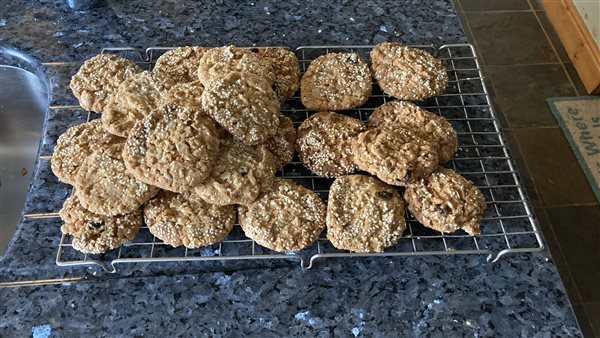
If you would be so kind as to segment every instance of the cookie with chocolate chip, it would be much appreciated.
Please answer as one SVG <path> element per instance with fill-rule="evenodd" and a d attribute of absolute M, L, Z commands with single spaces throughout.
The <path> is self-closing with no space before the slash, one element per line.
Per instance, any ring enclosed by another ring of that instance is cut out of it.
<path fill-rule="evenodd" d="M 258 55 L 269 62 L 273 68 L 275 77 L 273 88 L 280 102 L 284 102 L 286 98 L 290 97 L 298 90 L 301 73 L 298 60 L 294 53 L 286 48 L 274 47 L 266 47 L 257 49 Z"/>

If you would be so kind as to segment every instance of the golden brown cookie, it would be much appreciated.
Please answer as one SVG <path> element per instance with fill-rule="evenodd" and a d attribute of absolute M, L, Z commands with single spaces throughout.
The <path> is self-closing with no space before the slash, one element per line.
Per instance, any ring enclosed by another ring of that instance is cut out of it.
<path fill-rule="evenodd" d="M 96 149 L 82 163 L 75 177 L 76 194 L 82 206 L 93 213 L 110 216 L 125 214 L 135 211 L 144 203 L 156 194 L 159 188 L 138 181 L 126 168 L 122 156 L 124 145 L 123 143 Z"/>
<path fill-rule="evenodd" d="M 302 249 L 313 243 L 318 237 L 325 227 L 325 217 L 326 207 L 317 194 L 308 189 L 288 180 L 276 178 L 271 188 L 252 204 L 238 207 L 240 224 L 246 236 L 254 240 L 260 245 L 276 251 L 294 251 Z"/>
<path fill-rule="evenodd" d="M 165 243 L 175 247 L 182 245 L 191 249 L 212 244 L 223 240 L 232 229 L 236 218 L 235 206 L 219 206 L 208 203 L 194 194 L 178 194 L 166 191 L 162 191 L 145 205 L 144 210 L 145 221 L 150 232 Z"/>
<path fill-rule="evenodd" d="M 384 92 L 401 100 L 423 100 L 430 97 L 442 94 L 446 89 L 448 82 L 448 77 L 447 72 L 441 61 L 437 59 L 427 52 L 423 50 L 409 47 L 397 42 L 385 42 L 375 46 L 370 54 L 372 65 L 373 78 L 377 81 L 379 85 Z"/>
<path fill-rule="evenodd" d="M 167 93 L 165 99 L 165 104 L 173 104 L 182 107 L 194 109 L 201 109 L 201 99 L 204 87 L 200 81 L 196 79 L 196 81 L 184 83 L 180 83 L 173 86 Z"/>
<path fill-rule="evenodd" d="M 217 158 L 219 147 L 219 139 L 214 122 L 207 116 L 196 109 L 185 108 L 173 105 L 166 105 L 152 112 L 133 127 L 125 144 L 123 159 L 128 170 L 139 181 L 167 190 L 181 193 L 192 189 L 207 179 Z"/>
<path fill-rule="evenodd" d="M 336 248 L 348 250 L 355 252 L 383 252 L 384 249 L 397 243 L 406 227 L 404 216 L 404 202 L 398 191 L 393 187 L 382 182 L 375 178 L 363 175 L 349 175 L 339 177 L 335 180 L 330 189 L 327 210 L 327 237 Z"/>
<path fill-rule="evenodd" d="M 261 77 L 250 73 L 231 72 L 220 78 L 216 78 L 208 82 L 202 96 L 202 109 L 238 140 L 248 145 L 253 145 L 263 143 L 276 133 L 279 122 L 279 103 L 269 83 Z"/>
<path fill-rule="evenodd" d="M 301 80 L 301 100 L 303 105 L 310 110 L 316 111 L 331 110 L 344 110 L 351 109 L 362 106 L 368 99 L 372 90 L 372 82 L 371 73 L 367 64 L 357 53 L 330 53 L 321 56 L 312 61 Z"/>
<path fill-rule="evenodd" d="M 80 203 L 75 194 L 66 200 L 59 214 L 64 223 L 61 227 L 62 233 L 73 236 L 72 244 L 75 249 L 81 252 L 91 254 L 99 254 L 119 247 L 124 243 L 133 239 L 139 231 L 142 221 L 142 214 L 140 209 L 134 211 L 123 215 L 111 216 L 106 216 L 93 213 L 85 209 Z"/>
<path fill-rule="evenodd" d="M 102 113 L 109 100 L 112 95 L 123 81 L 136 74 L 142 72 L 141 68 L 131 61 L 113 54 L 100 54 L 85 61 L 78 71 L 72 78 L 70 83 L 70 87 L 74 95 L 79 101 L 81 107 L 87 110 Z"/>
<path fill-rule="evenodd" d="M 154 73 L 164 75 L 173 78 L 176 82 L 181 83 L 192 82 L 197 80 L 197 72 L 201 59 L 209 48 L 197 46 L 183 46 L 166 52 L 157 59 L 153 71 Z"/>
<path fill-rule="evenodd" d="M 444 118 L 417 106 L 413 102 L 395 100 L 382 105 L 374 110 L 369 120 L 369 128 L 386 128 L 394 130 L 400 128 L 408 130 L 437 147 L 437 150 L 439 163 L 444 163 L 448 161 L 453 157 L 457 150 L 457 135 L 451 124 Z"/>
<path fill-rule="evenodd" d="M 206 87 L 211 79 L 220 78 L 231 72 L 237 72 L 250 73 L 264 78 L 270 87 L 275 81 L 275 73 L 270 63 L 249 49 L 243 49 L 231 45 L 226 47 L 213 48 L 206 52 L 200 61 L 198 69 L 198 78 Z"/>
<path fill-rule="evenodd" d="M 272 65 L 275 75 L 275 79 L 273 88 L 280 102 L 284 102 L 286 98 L 293 96 L 297 89 L 298 91 L 301 72 L 300 73 L 299 61 L 293 52 L 285 48 L 275 47 L 266 47 L 258 49 L 258 55 L 267 60 Z"/>
<path fill-rule="evenodd" d="M 299 156 L 304 165 L 314 173 L 320 176 L 327 177 L 335 177 L 349 174 L 356 170 L 356 166 L 354 163 L 351 147 L 359 133 L 365 130 L 365 126 L 360 120 L 333 112 L 320 112 L 311 116 L 300 125 L 297 133 L 298 135 L 296 143 Z"/>
<path fill-rule="evenodd" d="M 231 139 L 221 140 L 220 151 L 210 176 L 205 182 L 196 187 L 195 192 L 207 202 L 218 205 L 247 204 L 254 202 L 262 191 L 264 191 L 272 184 L 276 168 L 274 157 L 265 145 L 249 146 Z"/>
<path fill-rule="evenodd" d="M 270 138 L 266 140 L 265 145 L 270 152 L 274 155 L 276 163 L 276 167 L 280 168 L 291 161 L 295 152 L 297 135 L 291 119 L 285 116 L 280 114 L 279 119 L 279 123 L 276 134 Z"/>
<path fill-rule="evenodd" d="M 171 78 L 165 77 L 148 71 L 144 71 L 129 78 L 121 83 L 117 90 L 110 100 L 101 117 L 103 123 L 107 131 L 121 137 L 127 137 L 128 133 L 135 123 L 154 110 L 161 106 L 165 100 L 167 92 L 175 83 Z"/>
<path fill-rule="evenodd" d="M 437 149 L 426 141 L 420 138 L 411 132 L 403 129 L 392 130 L 379 128 L 368 130 L 360 134 L 352 147 L 354 161 L 359 168 L 373 174 L 386 183 L 394 185 L 405 186 L 417 180 L 430 174 L 438 165 Z"/>
<path fill-rule="evenodd" d="M 480 234 L 480 224 L 486 205 L 485 199 L 482 193 L 472 182 L 450 169 L 439 167 L 430 176 L 421 179 L 407 188 L 404 194 L 409 210 L 417 220 L 427 227 L 442 232 L 454 232 L 461 228 L 472 236 Z"/>
<path fill-rule="evenodd" d="M 88 156 L 95 150 L 102 147 L 106 147 L 114 144 L 124 142 L 124 139 L 118 137 L 106 132 L 100 120 L 95 120 L 71 127 L 59 137 L 51 159 L 51 167 L 53 172 L 62 183 L 74 184 L 76 173 L 84 160 Z"/>

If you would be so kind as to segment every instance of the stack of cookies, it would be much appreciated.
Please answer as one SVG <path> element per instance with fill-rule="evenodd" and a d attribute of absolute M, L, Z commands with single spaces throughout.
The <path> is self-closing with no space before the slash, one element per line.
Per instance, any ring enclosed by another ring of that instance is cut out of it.
<path fill-rule="evenodd" d="M 478 233 L 481 214 L 485 206 L 481 193 L 467 180 L 450 170 L 437 166 L 451 159 L 457 148 L 456 134 L 446 120 L 411 103 L 444 92 L 448 79 L 442 64 L 425 52 L 394 43 L 385 43 L 373 48 L 371 67 L 356 53 L 330 53 L 316 59 L 301 78 L 298 60 L 292 51 L 281 48 L 244 49 L 231 46 L 214 48 L 182 47 L 167 52 L 158 59 L 152 71 L 144 71 L 130 61 L 114 55 L 101 54 L 86 61 L 72 79 L 71 88 L 83 108 L 100 113 L 102 118 L 69 128 L 58 140 L 52 159 L 52 169 L 59 180 L 74 186 L 74 194 L 66 201 L 60 214 L 64 222 L 61 231 L 73 237 L 73 248 L 86 253 L 103 253 L 133 239 L 143 223 L 158 238 L 168 245 L 196 248 L 224 240 L 238 219 L 245 234 L 259 244 L 276 251 L 296 251 L 311 245 L 327 226 L 327 236 L 335 247 L 360 252 L 379 252 L 396 243 L 404 230 L 404 200 L 395 186 L 407 187 L 404 196 L 413 215 L 426 226 L 442 231 L 454 231 L 461 228 L 473 235 Z M 288 180 L 274 177 L 276 170 L 292 160 L 296 149 L 304 165 L 319 176 L 336 177 L 327 206 L 313 191 Z M 399 99 L 383 105 L 374 112 L 368 124 L 333 111 L 354 109 L 365 104 L 371 94 L 373 77 L 385 92 Z M 316 113 L 304 121 L 296 133 L 291 120 L 280 112 L 280 104 L 295 93 L 300 86 L 302 104 Z M 359 169 L 374 176 L 350 175 Z"/>

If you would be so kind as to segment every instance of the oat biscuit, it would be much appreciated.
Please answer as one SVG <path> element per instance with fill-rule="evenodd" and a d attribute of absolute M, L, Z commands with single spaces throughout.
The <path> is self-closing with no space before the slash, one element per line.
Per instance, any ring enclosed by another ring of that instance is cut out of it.
<path fill-rule="evenodd" d="M 302 77 L 301 82 L 301 100 L 303 105 L 310 110 L 316 111 L 331 110 L 342 110 L 351 109 L 362 106 L 368 99 L 372 90 L 372 80 L 371 73 L 367 64 L 357 53 L 329 53 L 316 58 L 310 65 Z"/>
<path fill-rule="evenodd" d="M 294 251 L 302 249 L 313 243 L 318 237 L 325 227 L 325 219 L 326 207 L 317 194 L 308 189 L 288 180 L 276 178 L 271 188 L 259 197 L 253 204 L 238 207 L 240 224 L 246 236 L 254 240 L 260 245 L 276 251 Z"/>
<path fill-rule="evenodd" d="M 370 54 L 372 65 L 373 78 L 376 80 L 383 91 L 388 94 L 402 100 L 423 100 L 430 97 L 442 94 L 446 89 L 448 82 L 448 77 L 447 72 L 441 61 L 437 59 L 427 52 L 423 50 L 409 47 L 397 42 L 384 42 L 374 47 Z"/>
<path fill-rule="evenodd" d="M 284 102 L 286 98 L 293 96 L 299 87 L 300 76 L 301 74 L 298 60 L 294 53 L 288 49 L 275 47 L 258 48 L 258 55 L 267 60 L 272 65 L 275 75 L 275 79 L 273 88 L 280 102 Z"/>
<path fill-rule="evenodd" d="M 439 163 L 444 163 L 450 160 L 456 152 L 458 146 L 456 133 L 449 122 L 444 118 L 417 106 L 414 103 L 406 101 L 391 101 L 376 108 L 369 119 L 368 128 L 386 128 L 394 130 L 400 128 L 408 130 L 412 132 L 419 137 L 429 142 L 438 148 L 437 151 Z"/>
<path fill-rule="evenodd" d="M 74 184 L 75 180 L 75 175 L 84 160 L 88 156 L 96 149 L 124 142 L 124 139 L 115 136 L 105 131 L 100 120 L 95 120 L 71 127 L 58 138 L 51 160 L 51 167 L 53 172 L 62 183 Z"/>
<path fill-rule="evenodd" d="M 94 213 L 111 216 L 129 213 L 139 209 L 141 205 L 155 195 L 159 189 L 138 181 L 133 175 L 128 172 L 122 159 L 123 143 L 97 149 L 83 161 L 75 177 L 76 194 L 83 207 Z"/>
<path fill-rule="evenodd" d="M 231 72 L 237 72 L 250 73 L 262 77 L 267 81 L 269 86 L 273 85 L 276 77 L 272 65 L 265 59 L 261 58 L 258 54 L 253 52 L 249 49 L 243 49 L 231 45 L 217 48 L 213 48 L 206 52 L 200 61 L 197 78 L 206 86 L 208 86 L 209 81 L 216 78 L 220 78 Z"/>
<path fill-rule="evenodd" d="M 75 249 L 81 252 L 91 254 L 99 254 L 119 247 L 124 243 L 133 239 L 139 231 L 142 221 L 142 214 L 140 209 L 134 211 L 123 215 L 111 216 L 106 216 L 93 213 L 85 209 L 80 203 L 75 194 L 66 200 L 59 214 L 64 223 L 61 227 L 62 233 L 73 236 L 72 244 Z"/>
<path fill-rule="evenodd" d="M 249 73 L 231 72 L 223 77 L 213 79 L 207 84 L 202 96 L 202 109 L 236 138 L 245 144 L 250 145 L 261 144 L 276 133 L 279 122 L 279 103 L 270 85 L 262 77 Z"/>
<path fill-rule="evenodd" d="M 78 71 L 72 78 L 70 83 L 70 87 L 74 95 L 79 101 L 82 108 L 91 111 L 102 113 L 111 96 L 123 81 L 136 74 L 142 72 L 141 68 L 131 61 L 113 54 L 100 54 L 85 61 Z"/>
<path fill-rule="evenodd" d="M 170 78 L 155 74 L 148 71 L 144 71 L 129 78 L 121 83 L 117 90 L 110 100 L 101 117 L 103 123 L 107 131 L 121 137 L 127 137 L 128 133 L 135 123 L 163 104 L 167 92 L 175 83 Z"/>
<path fill-rule="evenodd" d="M 415 218 L 425 226 L 441 232 L 452 232 L 462 229 L 472 236 L 480 234 L 480 224 L 486 205 L 485 198 L 479 189 L 469 180 L 450 169 L 440 167 L 429 176 L 421 179 L 407 188 L 404 194 L 409 210 Z"/>
<path fill-rule="evenodd" d="M 274 155 L 276 163 L 276 167 L 280 168 L 291 161 L 295 152 L 297 135 L 291 119 L 285 116 L 280 114 L 279 119 L 279 125 L 276 134 L 270 138 L 266 140 L 265 145 L 270 152 Z"/>
<path fill-rule="evenodd" d="M 360 134 L 352 148 L 354 161 L 360 169 L 369 172 L 388 184 L 405 186 L 431 173 L 436 168 L 438 163 L 437 150 L 430 143 L 403 129 L 392 130 L 384 129 L 370 129 Z"/>
<path fill-rule="evenodd" d="M 184 83 L 180 83 L 173 86 L 167 93 L 165 97 L 165 104 L 173 104 L 182 107 L 194 109 L 201 109 L 201 99 L 204 87 L 200 81 L 196 79 L 196 81 Z"/>
<path fill-rule="evenodd" d="M 124 148 L 123 159 L 128 171 L 140 181 L 163 189 L 180 193 L 191 190 L 208 178 L 218 154 L 219 146 L 219 139 L 214 122 L 198 110 L 180 107 L 173 105 L 166 105 L 154 111 L 137 123 L 131 131 Z"/>
<path fill-rule="evenodd" d="M 196 187 L 195 192 L 207 202 L 218 205 L 247 204 L 254 202 L 262 191 L 264 191 L 272 184 L 276 168 L 274 157 L 265 145 L 249 146 L 234 140 L 221 140 L 220 151 L 210 176 L 206 181 Z"/>
<path fill-rule="evenodd" d="M 339 177 L 335 180 L 330 189 L 327 211 L 327 237 L 336 248 L 348 250 L 355 252 L 383 252 L 384 248 L 391 246 L 397 243 L 406 227 L 404 216 L 404 202 L 398 191 L 393 187 L 382 182 L 375 178 L 363 175 L 350 175 Z"/>
<path fill-rule="evenodd" d="M 219 206 L 208 203 L 194 194 L 178 194 L 166 191 L 162 191 L 145 205 L 144 210 L 145 221 L 150 232 L 165 243 L 175 247 L 182 245 L 191 249 L 212 244 L 221 241 L 232 230 L 236 217 L 235 206 Z"/>
<path fill-rule="evenodd" d="M 355 140 L 358 134 L 367 128 L 360 120 L 340 114 L 332 112 L 319 112 L 306 119 L 298 128 L 298 135 L 296 143 L 299 156 L 304 165 L 314 173 L 321 176 L 328 177 L 335 177 L 351 173 L 356 170 L 356 166 L 353 161 L 353 157 L 351 147 Z"/>
<path fill-rule="evenodd" d="M 197 46 L 184 46 L 166 52 L 157 59 L 153 71 L 155 73 L 165 75 L 172 78 L 179 83 L 183 83 L 195 81 L 197 80 L 197 72 L 201 59 L 209 48 Z"/>

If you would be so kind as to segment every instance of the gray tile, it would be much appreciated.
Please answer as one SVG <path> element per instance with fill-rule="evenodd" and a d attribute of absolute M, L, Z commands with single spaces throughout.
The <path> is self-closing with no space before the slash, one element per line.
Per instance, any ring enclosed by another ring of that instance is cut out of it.
<path fill-rule="evenodd" d="M 584 304 L 584 306 L 588 315 L 589 320 L 590 318 L 590 323 L 594 332 L 595 332 L 596 337 L 600 337 L 600 302 L 595 302 L 593 303 L 588 303 Z"/>
<path fill-rule="evenodd" d="M 542 202 L 534 185 L 532 179 L 531 174 L 522 155 L 520 148 L 512 130 L 503 130 L 505 137 L 509 147 L 511 156 L 514 161 L 518 173 L 522 183 L 524 186 L 528 197 L 531 202 L 533 207 L 542 207 Z"/>
<path fill-rule="evenodd" d="M 527 0 L 460 0 L 460 2 L 464 11 L 494 11 L 517 10 L 531 10 Z"/>
<path fill-rule="evenodd" d="M 492 65 L 529 64 L 555 62 L 559 61 L 553 50 L 540 25 L 532 12 L 465 12 L 466 17 L 480 51 L 485 64 Z"/>
<path fill-rule="evenodd" d="M 543 5 L 542 4 L 542 0 L 529 0 L 532 7 L 535 10 L 543 11 L 544 9 Z"/>
<path fill-rule="evenodd" d="M 558 240 L 562 252 L 564 253 L 567 264 L 577 286 L 582 302 L 600 302 L 600 260 L 600 205 L 594 205 L 592 206 L 573 206 L 553 208 L 547 208 L 548 216 Z"/>
<path fill-rule="evenodd" d="M 547 97 L 564 96 L 572 96 L 576 94 L 564 70 L 560 64 L 550 65 L 510 66 L 486 66 L 487 72 L 493 85 L 497 107 L 506 117 L 510 126 L 514 128 L 546 126 L 558 125 L 545 101 Z"/>
<path fill-rule="evenodd" d="M 595 338 L 596 336 L 594 332 L 592 327 L 590 318 L 586 310 L 586 306 L 582 304 L 573 305 L 574 314 L 575 314 L 577 321 L 579 325 L 584 338 Z"/>
<path fill-rule="evenodd" d="M 547 17 L 546 12 L 537 12 L 536 14 L 540 20 L 542 26 L 548 35 L 549 38 L 556 51 L 559 58 L 562 62 L 570 62 L 569 56 L 564 47 L 554 28 Z"/>
<path fill-rule="evenodd" d="M 587 90 L 583 84 L 577 71 L 572 63 L 564 63 L 564 66 L 570 78 L 573 82 L 578 95 L 583 96 L 588 95 L 588 94 Z"/>
<path fill-rule="evenodd" d="M 530 172 L 540 198 L 546 206 L 554 206 L 598 203 L 595 196 L 561 129 L 557 128 L 527 128 L 514 130 L 521 151 Z"/>

